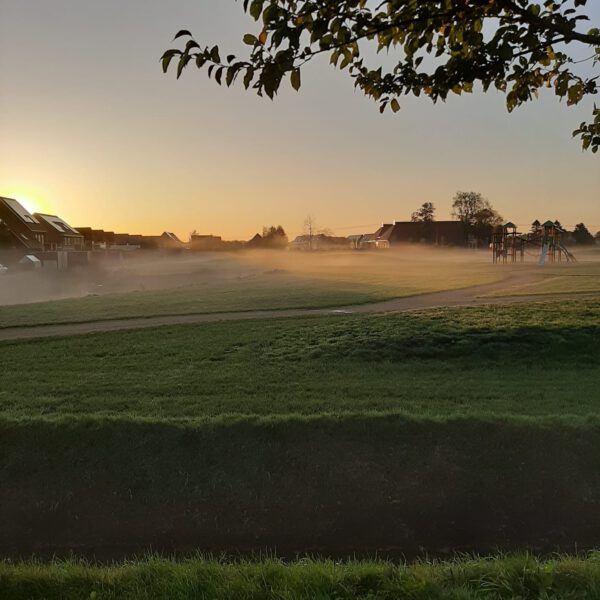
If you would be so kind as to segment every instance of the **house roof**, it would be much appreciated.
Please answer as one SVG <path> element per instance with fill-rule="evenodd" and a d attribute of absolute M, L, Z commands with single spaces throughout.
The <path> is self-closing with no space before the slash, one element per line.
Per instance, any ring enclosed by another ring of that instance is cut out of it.
<path fill-rule="evenodd" d="M 184 243 L 172 232 L 170 232 L 164 231 L 160 237 L 168 239 L 179 244 L 180 244 Z"/>
<path fill-rule="evenodd" d="M 22 222 L 29 224 L 39 224 L 36 218 L 31 214 L 16 200 L 9 198 L 0 198 L 1 201 L 6 205 L 19 217 Z"/>
<path fill-rule="evenodd" d="M 39 213 L 35 213 L 35 217 L 41 222 L 59 233 L 74 236 L 80 236 L 81 234 L 62 219 L 55 215 L 51 215 Z"/>

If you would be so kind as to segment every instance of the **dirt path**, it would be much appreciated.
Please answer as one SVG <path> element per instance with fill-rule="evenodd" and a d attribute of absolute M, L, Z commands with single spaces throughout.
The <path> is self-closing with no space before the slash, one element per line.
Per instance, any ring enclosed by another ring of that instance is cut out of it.
<path fill-rule="evenodd" d="M 0 341 L 81 335 L 94 333 L 151 328 L 163 326 L 225 321 L 250 320 L 311 316 L 361 314 L 371 314 L 409 311 L 422 309 L 461 306 L 494 305 L 549 300 L 556 297 L 569 298 L 565 295 L 550 295 L 508 296 L 511 290 L 542 279 L 542 275 L 533 275 L 527 272 L 517 272 L 498 282 L 461 289 L 430 293 L 365 304 L 344 306 L 337 308 L 307 309 L 259 310 L 239 312 L 207 313 L 107 320 L 78 323 L 67 323 L 26 327 L 17 327 L 0 329 Z M 506 290 L 507 296 L 485 297 L 485 294 Z"/>

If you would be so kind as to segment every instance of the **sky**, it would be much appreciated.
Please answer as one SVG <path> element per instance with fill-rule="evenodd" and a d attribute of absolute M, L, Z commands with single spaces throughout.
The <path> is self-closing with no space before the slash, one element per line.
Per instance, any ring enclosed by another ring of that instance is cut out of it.
<path fill-rule="evenodd" d="M 0 0 L 0 195 L 19 198 L 28 208 L 60 215 L 71 224 L 129 233 L 158 234 L 168 229 L 186 240 L 192 230 L 231 239 L 248 239 L 265 225 L 282 224 L 291 236 L 300 234 L 308 214 L 322 227 L 343 235 L 373 231 L 380 223 L 406 219 L 424 202 L 434 202 L 438 219 L 449 218 L 452 198 L 458 190 L 482 192 L 506 219 L 525 226 L 535 220 L 559 219 L 566 227 L 584 221 L 593 232 L 600 230 L 600 156 L 582 152 L 579 141 L 570 139 L 572 130 L 591 115 L 592 101 L 572 109 L 548 95 L 508 116 L 500 93 L 474 94 L 435 105 L 424 99 L 405 99 L 400 113 L 380 115 L 377 105 L 354 90 L 352 80 L 320 59 L 304 68 L 300 94 L 285 86 L 274 102 L 254 96 L 241 87 L 220 88 L 202 72 L 189 69 L 179 81 L 162 73 L 158 60 L 178 29 L 189 28 L 200 42 L 239 52 L 243 33 L 259 31 L 235 0 Z M 600 23 L 600 8 L 594 0 L 588 10 L 594 24 Z"/>

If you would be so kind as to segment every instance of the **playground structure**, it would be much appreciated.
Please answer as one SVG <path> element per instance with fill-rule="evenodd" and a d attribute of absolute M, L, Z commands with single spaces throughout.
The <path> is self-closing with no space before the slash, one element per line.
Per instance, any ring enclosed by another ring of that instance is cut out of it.
<path fill-rule="evenodd" d="M 520 262 L 524 262 L 526 254 L 533 254 L 538 258 L 538 263 L 541 267 L 547 262 L 576 262 L 575 256 L 564 246 L 562 239 L 565 232 L 558 224 L 551 221 L 547 221 L 536 230 L 528 234 L 519 233 L 515 224 L 509 222 L 499 228 L 494 232 L 492 242 L 493 262 L 502 264 Z"/>

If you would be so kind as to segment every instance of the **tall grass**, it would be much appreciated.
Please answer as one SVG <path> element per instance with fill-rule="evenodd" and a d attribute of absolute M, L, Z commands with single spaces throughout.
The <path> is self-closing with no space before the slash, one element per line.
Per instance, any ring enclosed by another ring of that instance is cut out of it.
<path fill-rule="evenodd" d="M 562 556 L 544 560 L 527 555 L 504 556 L 485 558 L 462 558 L 444 562 L 421 562 L 400 565 L 381 561 L 359 562 L 336 562 L 309 559 L 286 563 L 273 559 L 233 562 L 196 558 L 178 561 L 156 557 L 105 567 L 74 561 L 47 564 L 28 562 L 13 564 L 0 562 L 0 597 L 12 600 L 163 600 L 205 599 L 210 600 L 385 600 L 397 599 L 418 600 L 501 600 L 506 599 L 537 600 L 598 598 L 600 594 L 600 561 L 596 553 L 584 557 Z"/>

